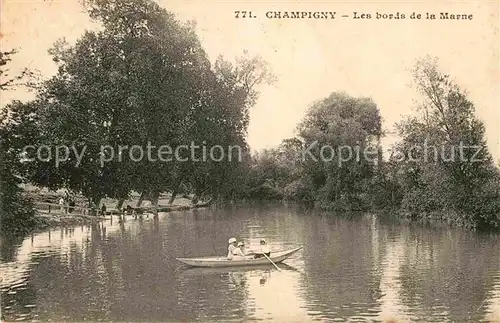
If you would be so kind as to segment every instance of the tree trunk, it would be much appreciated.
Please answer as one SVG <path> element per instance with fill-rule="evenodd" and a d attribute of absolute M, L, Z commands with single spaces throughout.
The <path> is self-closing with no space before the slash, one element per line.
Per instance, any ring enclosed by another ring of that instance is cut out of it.
<path fill-rule="evenodd" d="M 176 197 L 180 190 L 181 184 L 182 184 L 184 175 L 182 173 L 179 176 L 172 192 L 171 198 L 169 200 L 168 204 L 171 205 L 172 205 L 175 200 Z"/>
<path fill-rule="evenodd" d="M 198 193 L 195 193 L 192 199 L 192 204 L 195 205 L 197 204 L 199 200 L 199 196 Z"/>
<path fill-rule="evenodd" d="M 173 191 L 172 192 L 171 198 L 169 200 L 168 205 L 172 205 L 175 200 L 176 197 L 179 191 L 180 187 L 182 183 L 182 178 L 180 178 L 175 186 Z"/>
<path fill-rule="evenodd" d="M 158 217 L 158 204 L 160 193 L 159 191 L 154 191 L 151 198 L 151 202 L 153 209 L 153 213 L 155 218 Z"/>
<path fill-rule="evenodd" d="M 175 189 L 174 190 L 172 193 L 171 197 L 168 202 L 168 205 L 172 205 L 175 200 L 176 197 L 178 193 L 178 191 L 179 190 Z"/>
<path fill-rule="evenodd" d="M 145 194 L 144 190 L 143 193 L 142 191 L 138 201 L 137 202 L 136 207 L 140 207 L 141 206 L 146 194 Z"/>
<path fill-rule="evenodd" d="M 155 216 L 153 220 L 154 227 L 153 228 L 155 229 L 153 229 L 155 234 L 158 234 L 159 232 L 159 220 L 157 216 Z"/>
<path fill-rule="evenodd" d="M 92 214 L 90 215 L 96 216 L 99 212 L 99 207 L 101 199 L 102 198 L 97 197 L 93 197 L 95 198 L 90 199 L 90 207 L 92 210 Z"/>

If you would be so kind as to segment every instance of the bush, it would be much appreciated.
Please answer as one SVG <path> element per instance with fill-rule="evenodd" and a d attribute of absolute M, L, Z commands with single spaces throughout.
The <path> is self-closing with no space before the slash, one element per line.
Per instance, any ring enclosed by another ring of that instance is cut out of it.
<path fill-rule="evenodd" d="M 40 219 L 37 218 L 31 200 L 23 196 L 21 191 L 14 196 L 14 199 L 7 201 L 2 200 L 1 207 L 0 222 L 2 234 L 11 234 L 15 235 L 28 233 L 39 224 Z"/>
<path fill-rule="evenodd" d="M 283 197 L 283 195 L 279 190 L 268 183 L 264 183 L 264 184 L 258 186 L 250 190 L 249 195 L 250 199 L 267 200 L 281 200 Z"/>
<path fill-rule="evenodd" d="M 307 182 L 302 179 L 299 179 L 294 181 L 287 185 L 284 189 L 284 195 L 285 199 L 300 202 L 307 202 L 311 203 L 314 202 L 314 193 L 312 187 Z"/>

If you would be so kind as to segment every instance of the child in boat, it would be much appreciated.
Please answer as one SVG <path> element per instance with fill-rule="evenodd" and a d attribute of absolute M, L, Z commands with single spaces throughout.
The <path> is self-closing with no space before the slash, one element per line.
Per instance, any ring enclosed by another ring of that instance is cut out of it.
<path fill-rule="evenodd" d="M 239 241 L 237 247 L 241 250 L 241 254 L 245 255 L 249 255 L 248 254 L 245 249 L 244 247 L 245 247 L 244 243 L 241 241 Z"/>
<path fill-rule="evenodd" d="M 244 248 L 245 246 L 243 242 L 241 240 L 238 244 L 238 248 L 241 250 L 243 255 L 246 255 L 244 256 L 248 258 L 246 259 L 254 259 L 256 254 L 256 252 L 251 249 L 246 249 Z"/>
<path fill-rule="evenodd" d="M 251 259 L 255 258 L 255 254 L 256 254 L 253 250 L 249 249 L 245 249 L 245 246 L 243 242 L 241 240 L 238 244 L 238 249 L 239 247 L 243 255 L 248 258 Z"/>
<path fill-rule="evenodd" d="M 237 247 L 233 249 L 233 258 L 231 259 L 247 259 L 239 245 L 239 243 Z"/>

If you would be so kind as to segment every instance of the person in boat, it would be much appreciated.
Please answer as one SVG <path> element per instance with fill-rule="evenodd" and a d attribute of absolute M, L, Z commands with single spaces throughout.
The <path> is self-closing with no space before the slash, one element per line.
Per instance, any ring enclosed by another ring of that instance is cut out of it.
<path fill-rule="evenodd" d="M 246 254 L 245 252 L 245 248 L 244 248 L 245 246 L 243 242 L 241 240 L 239 243 L 238 241 L 237 248 L 239 248 L 240 249 L 242 254 L 244 255 Z"/>
<path fill-rule="evenodd" d="M 255 258 L 260 258 L 264 257 L 264 253 L 267 257 L 270 257 L 270 250 L 268 245 L 265 239 L 261 239 L 260 242 L 260 246 L 261 248 L 260 253 L 256 253 Z"/>
<path fill-rule="evenodd" d="M 239 247 L 242 252 L 245 256 L 246 257 L 252 259 L 254 258 L 256 253 L 252 250 L 250 249 L 246 249 L 244 243 L 241 241 L 240 241 L 237 246 Z"/>
<path fill-rule="evenodd" d="M 233 258 L 233 253 L 236 248 L 237 250 L 237 242 L 236 238 L 232 237 L 233 238 L 230 238 L 228 242 L 229 244 L 228 249 L 228 253 L 227 258 L 228 260 L 232 260 Z"/>
<path fill-rule="evenodd" d="M 234 260 L 249 259 L 248 257 L 243 254 L 242 250 L 238 247 L 237 242 L 238 241 L 234 238 L 230 238 L 229 241 L 228 254 L 227 259 L 230 260 Z"/>
<path fill-rule="evenodd" d="M 246 255 L 245 255 L 242 250 L 238 245 L 237 247 L 233 249 L 233 255 L 232 260 L 235 260 L 248 259 Z"/>

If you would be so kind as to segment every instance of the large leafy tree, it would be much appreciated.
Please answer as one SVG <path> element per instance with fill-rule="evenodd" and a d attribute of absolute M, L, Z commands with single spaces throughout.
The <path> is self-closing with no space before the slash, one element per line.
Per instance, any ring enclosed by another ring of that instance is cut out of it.
<path fill-rule="evenodd" d="M 91 0 L 84 3 L 91 17 L 101 23 L 103 28 L 98 31 L 87 31 L 73 47 L 59 40 L 50 51 L 54 60 L 59 65 L 58 74 L 43 84 L 36 100 L 29 104 L 38 107 L 37 114 L 40 135 L 37 142 L 53 147 L 52 158 L 57 147 L 70 147 L 67 158 L 56 164 L 54 158 L 44 161 L 36 160 L 29 168 L 27 174 L 32 182 L 51 189 L 64 188 L 81 193 L 96 205 L 104 196 L 122 200 L 134 189 L 156 202 L 161 192 L 172 191 L 174 197 L 181 187 L 190 187 L 197 196 L 224 197 L 230 195 L 230 181 L 242 166 L 237 161 L 215 162 L 208 160 L 193 160 L 188 152 L 181 156 L 184 160 L 173 158 L 167 161 L 158 159 L 158 147 L 166 145 L 174 149 L 182 145 L 228 146 L 237 145 L 245 152 L 249 110 L 254 104 L 258 94 L 256 87 L 259 83 L 272 81 L 272 77 L 262 59 L 245 57 L 238 60 L 235 66 L 219 58 L 213 69 L 195 33 L 193 23 L 180 23 L 173 15 L 151 0 Z M 142 148 L 142 157 L 130 150 L 136 145 Z M 153 147 L 151 155 L 145 151 L 148 146 Z"/>
<path fill-rule="evenodd" d="M 377 106 L 371 99 L 351 97 L 344 93 L 334 93 L 327 98 L 312 105 L 298 128 L 306 151 L 303 162 L 307 180 L 317 193 L 317 201 L 321 204 L 328 207 L 356 209 L 364 206 L 360 198 L 367 190 L 366 186 L 373 173 L 380 136 L 382 135 L 381 126 L 381 120 Z"/>
<path fill-rule="evenodd" d="M 372 202 L 368 195 L 373 191 L 371 187 L 376 172 L 380 172 L 380 155 L 381 119 L 376 105 L 370 98 L 355 98 L 343 93 L 332 93 L 329 97 L 316 102 L 310 107 L 301 123 L 297 126 L 297 137 L 286 139 L 276 148 L 262 151 L 254 156 L 247 184 L 252 197 L 257 198 L 283 197 L 301 202 L 314 203 L 324 208 L 348 210 L 368 208 Z"/>
<path fill-rule="evenodd" d="M 249 148 L 246 140 L 249 121 L 249 111 L 255 104 L 259 93 L 257 89 L 260 84 L 273 84 L 275 77 L 270 71 L 261 57 L 250 57 L 246 54 L 238 58 L 234 65 L 220 57 L 216 60 L 213 71 L 215 78 L 211 78 L 212 97 L 209 113 L 205 118 L 204 124 L 213 133 L 206 138 L 213 138 L 208 141 L 211 145 L 220 145 L 224 147 L 226 157 L 220 161 L 212 161 L 200 168 L 200 172 L 194 173 L 193 181 L 201 185 L 194 185 L 195 188 L 206 187 L 213 197 L 219 199 L 233 199 L 241 197 L 245 193 L 241 191 L 250 158 Z M 206 166 L 209 168 L 208 176 L 202 176 Z M 201 178 L 203 182 L 198 182 Z"/>
<path fill-rule="evenodd" d="M 426 58 L 417 62 L 414 72 L 415 83 L 423 98 L 418 110 L 420 113 L 415 117 L 408 118 L 399 123 L 397 128 L 402 139 L 397 146 L 398 161 L 395 165 L 401 174 L 400 183 L 404 193 L 402 207 L 416 216 L 433 212 L 440 212 L 445 215 L 452 216 L 452 220 L 476 227 L 490 227 L 499 225 L 500 199 L 498 192 L 498 171 L 493 162 L 484 138 L 484 125 L 475 115 L 474 105 L 463 91 L 451 80 L 450 76 L 439 72 L 436 59 Z"/>
<path fill-rule="evenodd" d="M 203 92 L 202 81 L 210 71 L 208 62 L 191 25 L 184 25 L 175 20 L 172 15 L 152 1 L 98 1 L 86 1 L 87 8 L 91 17 L 102 23 L 103 30 L 85 33 L 72 48 L 58 42 L 51 52 L 59 67 L 59 73 L 46 83 L 37 100 L 44 106 L 42 128 L 44 141 L 52 147 L 58 145 L 75 146 L 77 151 L 86 151 L 79 165 L 75 168 L 75 158 L 68 159 L 54 169 L 54 160 L 41 164 L 31 178 L 39 184 L 53 188 L 64 187 L 82 193 L 96 204 L 103 197 L 125 198 L 132 189 L 153 194 L 169 189 L 178 168 L 175 162 L 167 163 L 152 162 L 145 156 L 139 160 L 132 160 L 130 148 L 135 145 L 142 147 L 143 151 L 149 145 L 156 147 L 167 144 L 176 147 L 189 139 L 189 126 L 201 105 L 199 94 Z M 112 147 L 105 151 L 106 163 L 101 163 L 102 146 Z M 117 151 L 120 146 L 125 147 L 120 156 Z"/>

